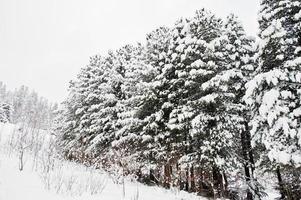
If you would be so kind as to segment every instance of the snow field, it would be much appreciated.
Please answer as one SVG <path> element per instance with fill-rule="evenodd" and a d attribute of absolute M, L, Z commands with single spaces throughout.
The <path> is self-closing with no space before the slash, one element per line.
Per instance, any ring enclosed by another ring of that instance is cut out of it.
<path fill-rule="evenodd" d="M 175 189 L 170 190 L 166 190 L 162 188 L 145 186 L 130 179 L 131 178 L 116 177 L 107 173 L 102 170 L 86 167 L 82 165 L 63 160 L 57 158 L 53 144 L 53 139 L 47 132 L 43 131 L 32 130 L 9 124 L 0 123 L 0 200 L 38 200 L 42 199 L 47 200 L 120 200 L 153 200 L 157 199 L 176 200 L 200 200 L 207 199 Z M 23 169 L 20 170 L 21 163 Z"/>

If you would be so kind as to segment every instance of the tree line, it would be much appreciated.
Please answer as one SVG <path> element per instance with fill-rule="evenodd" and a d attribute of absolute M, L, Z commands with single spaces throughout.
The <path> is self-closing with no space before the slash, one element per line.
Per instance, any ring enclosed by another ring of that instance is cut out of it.
<path fill-rule="evenodd" d="M 6 85 L 0 81 L 0 122 L 11 123 L 16 124 L 20 124 L 23 126 L 39 129 L 50 129 L 52 125 L 52 121 L 56 114 L 56 110 L 58 109 L 58 105 L 50 102 L 45 98 L 39 96 L 36 92 L 31 90 L 25 86 L 21 86 L 12 91 L 7 89 Z"/>
<path fill-rule="evenodd" d="M 127 45 L 115 51 L 109 51 L 107 55 L 98 55 L 91 57 L 88 65 L 81 70 L 76 79 L 70 82 L 68 98 L 64 102 L 58 118 L 56 128 L 60 134 L 58 142 L 65 158 L 110 170 L 121 169 L 123 175 L 135 175 L 139 181 L 149 184 L 161 185 L 167 188 L 173 187 L 211 197 L 226 197 L 234 199 L 260 199 L 266 194 L 258 178 L 260 172 L 266 172 L 275 178 L 282 199 L 301 199 L 301 128 L 300 124 L 301 108 L 301 34 L 301 2 L 297 0 L 262 0 L 259 16 L 259 40 L 248 36 L 238 18 L 231 14 L 224 21 L 206 9 L 198 10 L 192 18 L 180 18 L 172 27 L 161 27 L 148 34 L 145 44 Z"/>

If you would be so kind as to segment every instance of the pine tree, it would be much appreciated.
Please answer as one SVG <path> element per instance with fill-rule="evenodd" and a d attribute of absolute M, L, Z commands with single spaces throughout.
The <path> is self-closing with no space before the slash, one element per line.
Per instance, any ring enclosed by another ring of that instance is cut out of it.
<path fill-rule="evenodd" d="M 301 42 L 300 29 L 300 14 L 301 2 L 298 0 L 287 1 L 283 0 L 263 0 L 261 4 L 261 9 L 259 18 L 261 45 L 259 56 L 259 63 L 258 74 L 247 85 L 246 99 L 248 104 L 252 106 L 254 114 L 251 121 L 252 127 L 252 135 L 255 143 L 263 149 L 262 156 L 262 164 L 265 169 L 277 171 L 279 186 L 282 198 L 291 199 L 296 199 L 300 198 L 300 177 L 292 175 L 289 169 L 296 172 L 300 171 L 301 154 L 300 141 L 301 136 L 300 127 L 300 94 L 301 90 L 300 77 L 301 52 L 300 46 Z M 283 174 L 290 174 L 287 178 Z"/>
<path fill-rule="evenodd" d="M 148 34 L 146 39 L 147 41 L 143 53 L 143 62 L 142 66 L 146 66 L 146 72 L 143 76 L 140 82 L 138 82 L 136 87 L 141 87 L 140 92 L 143 91 L 144 95 L 138 97 L 141 101 L 137 107 L 135 115 L 141 121 L 142 125 L 140 132 L 140 147 L 137 154 L 143 173 L 141 174 L 143 181 L 151 184 L 159 182 L 154 175 L 154 170 L 160 168 L 162 159 L 158 155 L 159 144 L 158 141 L 159 127 L 161 124 L 156 122 L 160 106 L 164 101 L 158 93 L 157 86 L 159 81 L 155 79 L 162 71 L 162 67 L 170 43 L 171 35 L 171 30 L 166 27 L 161 27 Z"/>
<path fill-rule="evenodd" d="M 208 53 L 209 44 L 217 38 L 221 32 L 221 20 L 217 18 L 211 13 L 203 9 L 196 12 L 195 16 L 190 19 L 180 19 L 172 30 L 172 37 L 168 51 L 165 57 L 162 73 L 157 76 L 158 84 L 156 89 L 162 103 L 157 112 L 156 118 L 159 129 L 158 139 L 160 148 L 158 153 L 162 159 L 167 164 L 178 160 L 180 165 L 185 168 L 187 172 L 184 178 L 179 177 L 182 189 L 191 190 L 195 190 L 195 188 L 189 188 L 188 178 L 189 174 L 189 168 L 200 161 L 190 156 L 197 154 L 192 150 L 192 146 L 196 145 L 196 148 L 202 148 L 196 144 L 193 143 L 191 133 L 192 129 L 191 120 L 197 115 L 198 110 L 191 106 L 187 106 L 193 101 L 197 101 L 200 97 L 200 85 L 212 75 L 212 71 L 208 65 L 213 59 Z M 188 156 L 190 161 L 185 160 L 185 156 Z"/>
<path fill-rule="evenodd" d="M 11 112 L 11 106 L 8 104 L 0 102 L 0 122 L 6 123 L 10 122 Z"/>
<path fill-rule="evenodd" d="M 223 112 L 223 122 L 224 126 L 222 132 L 228 131 L 231 139 L 227 143 L 231 144 L 228 149 L 229 153 L 227 157 L 227 162 L 225 162 L 225 171 L 230 172 L 238 171 L 243 168 L 244 170 L 242 180 L 245 181 L 248 186 L 247 191 L 243 191 L 243 188 L 235 188 L 240 193 L 246 195 L 245 199 L 252 199 L 256 196 L 260 196 L 259 185 L 254 179 L 253 173 L 254 171 L 254 154 L 251 145 L 251 139 L 248 124 L 251 115 L 250 111 L 243 101 L 243 97 L 245 93 L 245 84 L 253 75 L 256 63 L 255 62 L 255 54 L 257 50 L 256 48 L 254 39 L 247 36 L 237 17 L 233 15 L 229 15 L 224 23 L 224 29 L 222 39 L 223 43 L 224 53 L 222 65 L 226 66 L 224 70 L 210 81 L 208 85 L 213 89 L 218 88 L 218 94 Z M 231 185 L 231 176 L 229 181 Z M 226 173 L 225 175 L 231 175 Z"/>
<path fill-rule="evenodd" d="M 146 166 L 142 160 L 143 155 L 140 154 L 145 150 L 144 141 L 146 137 L 143 132 L 144 120 L 141 116 L 141 107 L 150 92 L 149 87 L 149 83 L 153 80 L 154 72 L 153 67 L 145 62 L 145 49 L 139 44 L 136 46 L 127 45 L 116 52 L 116 57 L 119 59 L 115 66 L 119 65 L 123 66 L 124 70 L 120 87 L 120 92 L 122 93 L 122 97 L 117 104 L 119 108 L 117 124 L 118 128 L 116 131 L 115 137 L 112 143 L 113 148 L 118 157 L 117 158 L 120 162 L 125 161 L 121 163 L 124 168 L 127 164 L 127 170 L 134 172 L 140 173 L 141 168 Z"/>
<path fill-rule="evenodd" d="M 112 59 L 113 55 L 111 53 L 106 57 L 97 56 L 91 57 L 89 65 L 82 69 L 76 80 L 70 83 L 69 96 L 64 103 L 65 106 L 63 112 L 65 123 L 62 124 L 61 130 L 62 146 L 64 146 L 66 156 L 70 159 L 80 160 L 83 162 L 88 159 L 87 157 L 94 157 L 95 153 L 98 157 L 102 156 L 105 161 L 105 157 L 106 147 L 110 145 L 110 140 L 114 131 L 114 123 L 113 119 L 116 118 L 116 113 L 114 107 L 117 101 L 113 90 L 111 86 L 112 68 Z"/>
<path fill-rule="evenodd" d="M 91 65 L 94 69 L 87 78 L 87 82 L 88 88 L 86 92 L 82 92 L 84 100 L 86 111 L 83 112 L 83 115 L 80 119 L 80 123 L 81 127 L 78 129 L 86 131 L 82 134 L 87 138 L 84 145 L 86 148 L 85 153 L 93 157 L 102 164 L 108 162 L 111 144 L 115 134 L 117 115 L 118 111 L 116 106 L 120 97 L 120 83 L 121 75 L 116 73 L 114 66 L 114 60 L 115 56 L 113 52 L 109 52 L 108 56 L 103 58 L 95 58 Z"/>
<path fill-rule="evenodd" d="M 147 35 L 146 45 L 127 45 L 103 57 L 97 56 L 91 58 L 89 65 L 83 68 L 76 80 L 70 83 L 70 93 L 65 103 L 65 107 L 62 111 L 60 127 L 63 150 L 67 157 L 89 164 L 99 164 L 109 170 L 116 168 L 122 169 L 123 176 L 127 173 L 136 174 L 141 181 L 159 183 L 168 188 L 172 185 L 180 186 L 180 189 L 216 197 L 235 195 L 250 200 L 261 196 L 260 187 L 254 176 L 255 164 L 258 158 L 264 170 L 276 170 L 282 195 L 288 199 L 299 198 L 300 182 L 300 115 L 300 37 L 297 33 L 301 30 L 300 1 L 289 1 L 263 0 L 260 18 L 261 37 L 262 41 L 259 54 L 257 56 L 253 38 L 249 38 L 241 25 L 233 15 L 229 16 L 225 22 L 206 10 L 199 10 L 192 18 L 181 19 L 171 28 L 161 27 Z M 238 174 L 245 174 L 238 179 L 247 187 L 235 188 L 231 185 Z M 259 66 L 254 73 L 255 67 L 259 62 Z"/>
<path fill-rule="evenodd" d="M 147 35 L 146 39 L 145 54 L 145 61 L 152 65 L 155 69 L 156 68 L 159 72 L 160 73 L 162 69 L 161 67 L 163 63 L 164 65 L 164 59 L 168 50 L 172 35 L 171 29 L 166 27 L 160 27 L 148 34 Z"/>
<path fill-rule="evenodd" d="M 3 102 L 7 100 L 7 98 L 8 94 L 6 93 L 8 93 L 6 87 L 6 85 L 2 82 L 0 80 L 0 101 L 2 101 Z"/>

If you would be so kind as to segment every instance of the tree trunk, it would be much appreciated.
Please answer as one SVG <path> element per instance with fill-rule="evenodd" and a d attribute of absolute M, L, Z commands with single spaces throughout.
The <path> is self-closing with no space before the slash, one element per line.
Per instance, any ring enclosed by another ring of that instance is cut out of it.
<path fill-rule="evenodd" d="M 174 186 L 174 180 L 172 180 L 173 174 L 173 169 L 171 163 L 169 166 L 169 180 L 170 186 Z"/>
<path fill-rule="evenodd" d="M 193 164 L 190 168 L 190 192 L 196 192 L 195 179 L 194 173 L 194 169 Z"/>
<path fill-rule="evenodd" d="M 167 164 L 165 165 L 164 166 L 164 187 L 166 188 L 170 188 L 170 178 L 169 165 Z"/>
<path fill-rule="evenodd" d="M 285 194 L 284 185 L 281 175 L 280 171 L 280 167 L 278 166 L 276 170 L 277 177 L 279 186 L 279 191 L 281 195 L 280 199 L 285 199 Z"/>
<path fill-rule="evenodd" d="M 185 188 L 185 184 L 181 176 L 180 177 L 179 188 L 180 190 L 184 190 Z"/>
<path fill-rule="evenodd" d="M 248 185 L 250 185 L 251 178 L 250 167 L 250 165 L 249 167 L 251 160 L 250 162 L 249 152 L 250 152 L 248 143 L 249 141 L 247 134 L 248 130 L 241 132 L 241 142 L 242 154 L 244 162 L 243 164 L 244 168 L 245 175 L 245 179 Z M 247 200 L 253 200 L 253 197 L 252 192 L 251 192 L 249 187 L 248 186 L 247 193 Z M 247 130 L 247 124 L 246 122 L 245 127 Z"/>
<path fill-rule="evenodd" d="M 223 180 L 222 181 L 222 176 L 220 172 L 219 171 L 218 167 L 214 166 L 213 166 L 212 170 L 213 184 L 214 190 L 218 191 L 217 192 L 217 193 L 213 195 L 216 197 L 221 197 L 221 192 L 222 188 L 221 188 Z"/>
<path fill-rule="evenodd" d="M 186 176 L 185 179 L 186 177 L 185 186 L 185 191 L 189 192 L 189 168 L 187 168 L 186 171 Z"/>
<path fill-rule="evenodd" d="M 227 177 L 225 173 L 223 173 L 224 183 L 224 189 L 227 190 L 228 188 L 228 181 Z"/>
<path fill-rule="evenodd" d="M 242 139 L 241 137 L 242 142 L 244 145 L 242 146 L 246 152 L 246 161 L 248 161 L 252 171 L 252 178 L 254 173 L 255 167 L 254 155 L 253 150 L 251 144 L 251 136 L 248 123 L 247 121 L 244 122 L 245 130 L 242 134 Z"/>
<path fill-rule="evenodd" d="M 251 135 L 249 130 L 249 126 L 247 121 L 244 122 L 245 127 L 245 131 L 243 132 L 242 133 L 241 139 L 243 155 L 243 158 L 245 162 L 244 164 L 245 176 L 246 182 L 249 184 L 251 184 L 252 179 L 253 181 L 255 166 L 254 155 L 253 150 L 251 144 Z M 249 186 L 247 193 L 247 200 L 253 200 L 254 198 L 254 197 L 250 188 Z M 255 193 L 258 194 L 259 192 L 257 188 L 257 187 L 253 189 L 255 189 Z"/>
<path fill-rule="evenodd" d="M 198 168 L 198 194 L 201 194 L 203 189 L 202 185 L 204 184 L 202 184 L 203 180 L 202 170 L 199 166 Z"/>
<path fill-rule="evenodd" d="M 22 171 L 24 166 L 23 158 L 24 152 L 23 146 L 20 152 L 19 159 L 19 170 Z"/>
<path fill-rule="evenodd" d="M 222 193 L 223 197 L 228 197 L 228 180 L 225 172 L 224 171 L 222 175 L 223 181 L 223 195 Z"/>
<path fill-rule="evenodd" d="M 150 169 L 149 176 L 150 183 L 158 184 L 158 183 L 155 177 L 153 169 Z"/>
<path fill-rule="evenodd" d="M 183 179 L 182 172 L 179 166 L 179 163 L 177 163 L 178 178 L 179 189 L 182 190 L 184 190 L 184 183 Z"/>

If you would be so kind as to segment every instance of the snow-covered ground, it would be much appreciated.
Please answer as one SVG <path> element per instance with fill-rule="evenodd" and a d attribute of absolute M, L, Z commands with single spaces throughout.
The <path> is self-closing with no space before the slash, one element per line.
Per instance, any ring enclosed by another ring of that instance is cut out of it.
<path fill-rule="evenodd" d="M 102 170 L 86 167 L 80 164 L 58 159 L 55 153 L 53 138 L 46 132 L 33 129 L 23 128 L 19 125 L 6 124 L 0 123 L 0 200 L 102 200 L 207 200 L 205 198 L 174 189 L 168 190 L 158 187 L 147 186 L 132 180 L 128 177 L 124 179 L 110 174 Z M 268 196 L 263 200 L 271 200 L 280 196 L 272 188 L 270 179 L 262 178 L 262 182 L 267 189 Z"/>
<path fill-rule="evenodd" d="M 97 200 L 101 199 L 106 200 L 117 200 L 121 199 L 136 200 L 140 199 L 147 200 L 159 200 L 163 199 L 170 200 L 181 200 L 179 199 L 200 200 L 205 198 L 196 197 L 196 196 L 185 193 L 178 193 L 174 191 L 169 191 L 156 187 L 148 187 L 138 183 L 126 182 L 125 185 L 125 198 L 123 198 L 123 189 L 121 184 L 114 183 L 112 179 L 104 174 L 104 182 L 102 183 L 104 188 L 100 188 L 99 194 L 91 194 L 83 188 L 83 193 L 79 194 L 72 194 L 72 192 L 58 193 L 53 189 L 48 190 L 39 175 L 35 172 L 31 170 L 29 166 L 22 171 L 19 171 L 18 166 L 18 159 L 14 158 L 9 158 L 6 156 L 1 155 L 0 158 L 1 162 L 0 167 L 0 200 L 41 200 L 39 199 L 48 200 Z M 80 169 L 76 167 L 68 170 L 72 171 L 75 170 L 74 173 L 79 173 L 83 175 L 86 173 L 81 170 L 85 170 L 84 168 Z M 72 187 L 80 189 L 78 186 L 84 185 L 87 183 L 81 183 L 75 182 Z M 81 177 L 74 176 L 74 177 L 81 178 Z"/>
<path fill-rule="evenodd" d="M 54 153 L 51 144 L 51 137 L 42 131 L 20 129 L 14 125 L 0 123 L 0 200 L 101 200 L 203 200 L 207 199 L 195 195 L 176 190 L 166 190 L 162 188 L 146 186 L 131 180 L 129 178 L 125 179 L 124 184 L 118 179 L 101 170 L 93 169 L 74 163 L 58 159 L 53 156 Z M 23 162 L 23 170 L 20 169 Z"/>

